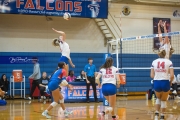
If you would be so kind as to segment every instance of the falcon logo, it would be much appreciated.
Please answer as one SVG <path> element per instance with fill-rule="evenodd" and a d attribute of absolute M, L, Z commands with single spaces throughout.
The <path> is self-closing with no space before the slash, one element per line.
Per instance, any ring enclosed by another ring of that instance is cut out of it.
<path fill-rule="evenodd" d="M 10 0 L 0 0 L 0 6 L 4 5 L 8 5 L 10 2 Z"/>
<path fill-rule="evenodd" d="M 92 12 L 92 13 L 96 15 L 94 16 L 92 17 L 97 17 L 99 13 L 99 6 L 100 8 L 99 4 L 89 4 L 88 7 Z"/>
<path fill-rule="evenodd" d="M 0 0 L 0 13 L 5 13 L 10 11 L 11 10 L 9 6 L 8 6 L 11 1 L 12 0 Z"/>

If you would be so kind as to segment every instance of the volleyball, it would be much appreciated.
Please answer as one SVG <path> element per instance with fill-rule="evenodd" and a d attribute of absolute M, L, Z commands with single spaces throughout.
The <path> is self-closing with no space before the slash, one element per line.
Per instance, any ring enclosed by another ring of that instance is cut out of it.
<path fill-rule="evenodd" d="M 67 12 L 65 13 L 64 13 L 63 17 L 65 20 L 69 20 L 71 18 L 71 14 Z"/>

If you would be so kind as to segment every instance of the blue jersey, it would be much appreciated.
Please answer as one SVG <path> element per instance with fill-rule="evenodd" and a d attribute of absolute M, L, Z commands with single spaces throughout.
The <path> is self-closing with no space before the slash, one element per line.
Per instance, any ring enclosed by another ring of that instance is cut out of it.
<path fill-rule="evenodd" d="M 55 72 L 50 79 L 49 83 L 50 82 L 57 82 L 58 86 L 61 82 L 63 77 L 64 79 L 66 76 L 66 71 L 63 69 L 59 69 L 56 71 Z"/>
<path fill-rule="evenodd" d="M 86 72 L 86 75 L 90 77 L 94 77 L 96 75 L 94 74 L 96 71 L 96 66 L 92 64 L 93 65 L 88 64 L 84 67 L 84 71 Z"/>

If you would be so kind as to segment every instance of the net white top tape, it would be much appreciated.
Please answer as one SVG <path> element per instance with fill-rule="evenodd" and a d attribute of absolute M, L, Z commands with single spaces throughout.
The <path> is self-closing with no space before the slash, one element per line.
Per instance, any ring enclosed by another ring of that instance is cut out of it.
<path fill-rule="evenodd" d="M 121 68 L 117 68 L 120 70 L 130 69 L 128 70 L 132 69 L 134 69 L 132 70 L 137 69 L 137 70 L 140 69 L 152 69 L 149 67 L 125 67 Z M 174 69 L 180 69 L 180 67 L 174 67 Z"/>
<path fill-rule="evenodd" d="M 128 41 L 140 39 L 144 39 L 158 37 L 162 37 L 176 35 L 180 35 L 180 31 L 175 31 L 177 32 L 173 32 L 158 34 L 153 34 L 149 35 L 137 36 L 133 37 L 121 38 L 117 40 L 120 40 L 121 39 L 123 41 Z M 107 43 L 115 42 L 116 40 L 112 40 Z"/>

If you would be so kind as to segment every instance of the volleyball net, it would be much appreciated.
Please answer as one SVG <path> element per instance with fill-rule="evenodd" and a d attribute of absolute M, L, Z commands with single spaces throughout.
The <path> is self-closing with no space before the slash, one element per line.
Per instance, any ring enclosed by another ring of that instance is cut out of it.
<path fill-rule="evenodd" d="M 174 69 L 180 69 L 180 31 L 175 31 L 177 32 L 173 32 L 158 34 L 154 34 L 138 36 L 122 38 L 116 40 L 112 40 L 107 43 L 116 43 L 116 46 L 118 46 L 119 44 L 117 43 L 120 43 L 120 45 L 119 47 L 116 47 L 116 51 L 115 53 L 116 55 L 116 59 L 117 67 L 121 69 L 150 69 L 150 67 L 145 65 L 141 65 L 141 62 L 146 62 L 150 65 L 154 59 L 158 58 L 157 54 L 153 52 L 153 48 L 154 49 L 158 50 L 160 46 L 159 37 L 165 38 L 163 37 L 168 36 L 170 40 L 171 44 L 171 45 L 175 51 L 170 59 L 173 61 L 173 65 L 175 63 Z M 128 62 L 132 62 L 128 64 Z M 134 64 L 130 64 L 133 62 Z M 137 64 L 136 66 L 135 64 L 136 62 Z M 129 60 L 130 59 L 132 60 Z"/>

